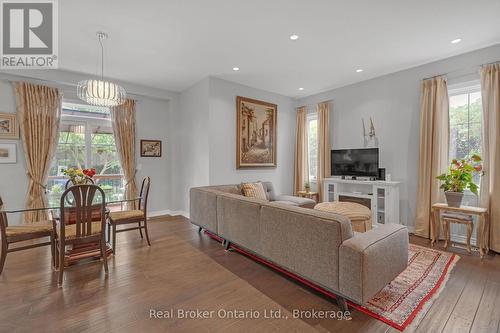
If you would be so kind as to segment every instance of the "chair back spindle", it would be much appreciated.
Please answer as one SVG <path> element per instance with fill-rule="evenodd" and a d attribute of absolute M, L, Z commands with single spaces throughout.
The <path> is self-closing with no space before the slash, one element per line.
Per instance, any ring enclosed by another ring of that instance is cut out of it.
<path fill-rule="evenodd" d="M 66 225 L 74 224 L 76 232 L 75 237 L 83 239 L 93 235 L 92 226 L 93 222 L 101 221 L 101 232 L 105 227 L 105 195 L 103 190 L 99 187 L 95 185 L 76 185 L 68 188 L 63 194 L 60 201 L 61 209 L 61 220 L 60 227 L 61 237 L 64 237 L 64 233 Z M 70 206 L 66 206 L 68 202 Z"/>

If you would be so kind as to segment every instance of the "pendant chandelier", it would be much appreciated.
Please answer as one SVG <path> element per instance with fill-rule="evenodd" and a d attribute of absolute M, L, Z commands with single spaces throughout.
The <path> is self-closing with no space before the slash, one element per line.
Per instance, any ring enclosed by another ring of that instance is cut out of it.
<path fill-rule="evenodd" d="M 104 80 L 104 50 L 102 41 L 109 36 L 103 32 L 97 32 L 98 41 L 100 46 L 101 64 L 101 72 L 100 79 L 89 79 L 78 82 L 77 87 L 77 94 L 80 99 L 92 105 L 109 107 L 124 104 L 126 97 L 126 92 L 124 88 L 112 82 Z"/>

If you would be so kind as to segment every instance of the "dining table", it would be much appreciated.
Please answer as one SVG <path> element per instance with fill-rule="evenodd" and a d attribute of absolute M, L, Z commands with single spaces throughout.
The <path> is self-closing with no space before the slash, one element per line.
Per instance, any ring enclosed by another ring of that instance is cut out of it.
<path fill-rule="evenodd" d="M 65 254 L 65 259 L 64 264 L 67 266 L 74 264 L 85 258 L 89 258 L 100 259 L 100 249 L 98 243 L 84 243 L 82 244 L 75 244 L 66 249 Z M 57 235 L 56 228 L 58 224 L 61 208 L 59 205 L 47 205 L 46 207 L 34 208 L 28 208 L 10 207 L 4 203 L 3 207 L 0 210 L 0 214 L 21 214 L 29 212 L 44 211 L 48 211 L 49 219 L 52 222 L 54 230 L 54 234 Z M 141 196 L 133 198 L 105 201 L 106 210 L 105 208 L 106 220 L 111 211 L 123 210 L 124 204 L 141 200 Z M 109 241 L 108 228 L 105 228 L 106 252 L 107 257 L 113 253 L 112 247 Z M 63 208 L 71 208 L 71 206 L 66 206 Z"/>

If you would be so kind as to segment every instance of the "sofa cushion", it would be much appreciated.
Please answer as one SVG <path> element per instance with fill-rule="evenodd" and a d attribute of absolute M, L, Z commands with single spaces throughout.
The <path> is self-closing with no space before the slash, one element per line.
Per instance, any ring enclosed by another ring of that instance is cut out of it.
<path fill-rule="evenodd" d="M 273 203 L 289 205 L 295 206 L 299 206 L 299 204 L 295 202 L 282 200 L 276 200 L 274 201 L 273 202 Z"/>
<path fill-rule="evenodd" d="M 293 196 L 287 195 L 277 195 L 274 202 L 279 201 L 285 201 L 295 203 L 296 206 L 299 206 L 305 208 L 312 208 L 316 205 L 316 201 L 312 199 Z"/>
<path fill-rule="evenodd" d="M 276 194 L 274 186 L 272 182 L 266 181 L 264 182 L 262 182 L 262 184 L 266 193 L 267 199 L 269 201 L 275 201 Z"/>
<path fill-rule="evenodd" d="M 264 200 L 268 200 L 262 183 L 258 182 L 256 183 L 242 183 L 241 186 L 243 193 L 244 196 Z"/>

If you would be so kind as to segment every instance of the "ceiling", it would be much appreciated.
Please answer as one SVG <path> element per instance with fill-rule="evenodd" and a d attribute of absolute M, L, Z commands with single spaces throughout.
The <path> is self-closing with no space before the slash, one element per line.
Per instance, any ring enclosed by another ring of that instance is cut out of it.
<path fill-rule="evenodd" d="M 96 0 L 74 1 L 59 1 L 60 68 L 73 71 L 95 74 L 97 69 L 97 44 L 96 31 L 102 30 L 110 34 L 105 43 L 105 76 L 147 86 L 174 91 L 181 91 L 209 75 L 293 97 L 304 96 L 495 44 L 500 42 L 500 0 L 421 0 L 417 1 L 385 0 L 301 0 L 151 0 L 147 1 L 117 0 Z M 290 34 L 297 34 L 300 38 L 294 42 L 289 39 Z M 450 41 L 460 37 L 463 41 L 454 45 Z M 358 68 L 364 69 L 362 73 L 355 73 Z M 241 69 L 237 72 L 231 69 L 236 66 Z"/>

